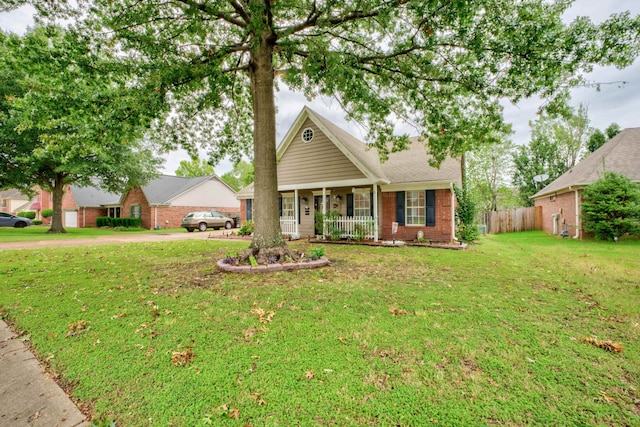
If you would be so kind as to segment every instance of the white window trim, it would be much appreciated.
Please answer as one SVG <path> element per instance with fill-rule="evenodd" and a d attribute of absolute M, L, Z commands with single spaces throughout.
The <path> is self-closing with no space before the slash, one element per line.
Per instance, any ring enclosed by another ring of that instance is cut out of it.
<path fill-rule="evenodd" d="M 315 132 L 312 128 L 308 127 L 307 126 L 301 133 L 301 139 L 303 143 L 307 143 L 312 142 L 315 136 Z M 310 134 L 310 138 L 309 139 L 305 139 L 305 134 Z"/>
<path fill-rule="evenodd" d="M 405 192 L 405 226 L 412 227 L 426 227 L 426 195 L 424 195 L 424 190 L 409 190 Z M 424 211 L 424 215 L 422 219 L 421 223 L 415 224 L 409 224 L 409 215 L 408 213 L 410 208 L 413 209 L 418 209 L 421 207 Z M 420 192 L 422 191 L 423 195 L 423 205 L 414 207 L 409 207 L 408 200 L 408 193 L 413 192 Z"/>

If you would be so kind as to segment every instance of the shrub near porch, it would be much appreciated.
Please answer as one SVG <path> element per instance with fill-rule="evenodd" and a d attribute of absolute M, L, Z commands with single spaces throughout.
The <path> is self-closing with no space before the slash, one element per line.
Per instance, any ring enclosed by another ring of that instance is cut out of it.
<path fill-rule="evenodd" d="M 88 406 L 97 419 L 116 419 L 119 425 L 348 425 L 481 425 L 492 424 L 639 425 L 640 342 L 638 338 L 640 287 L 636 278 L 640 240 L 611 244 L 556 239 L 539 232 L 489 236 L 466 252 L 419 248 L 327 247 L 333 265 L 328 269 L 250 276 L 218 274 L 213 261 L 246 248 L 246 242 L 190 241 L 109 246 L 13 251 L 0 262 L 0 304 L 4 317 L 15 325 L 66 384 L 73 384 L 73 397 Z M 588 337 L 619 343 L 625 351 L 614 354 L 583 340 Z M 291 247 L 307 253 L 317 246 L 297 244 Z"/>

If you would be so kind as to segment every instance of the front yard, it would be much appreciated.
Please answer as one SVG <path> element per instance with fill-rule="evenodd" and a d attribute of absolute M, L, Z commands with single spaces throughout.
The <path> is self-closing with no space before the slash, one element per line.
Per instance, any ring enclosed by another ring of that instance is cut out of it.
<path fill-rule="evenodd" d="M 244 249 L 248 243 L 204 240 L 13 251 L 4 251 L 0 264 L 0 315 L 13 325 L 72 390 L 73 395 L 96 420 L 116 420 L 119 426 L 295 426 L 554 425 L 640 425 L 640 241 L 609 243 L 562 240 L 537 232 L 488 236 L 465 252 L 413 247 L 398 248 L 326 245 L 325 252 L 334 262 L 330 268 L 253 276 L 221 274 L 215 270 L 215 260 Z M 625 349 L 621 352 L 607 351 L 584 338 L 608 341 Z M 305 251 L 311 248 L 297 242 L 293 247 Z"/>

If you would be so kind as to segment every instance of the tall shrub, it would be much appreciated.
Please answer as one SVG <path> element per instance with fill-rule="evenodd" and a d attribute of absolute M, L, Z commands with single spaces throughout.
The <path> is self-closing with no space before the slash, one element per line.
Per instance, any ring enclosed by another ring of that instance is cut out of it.
<path fill-rule="evenodd" d="M 584 231 L 594 233 L 596 238 L 602 240 L 613 240 L 627 234 L 636 235 L 640 233 L 640 187 L 628 178 L 618 173 L 606 172 L 604 178 L 586 187 L 583 193 L 582 214 Z"/>
<path fill-rule="evenodd" d="M 479 233 L 476 220 L 477 212 L 476 205 L 472 197 L 467 185 L 465 185 L 461 188 L 456 185 L 454 189 L 458 203 L 455 214 L 458 233 L 458 237 L 461 241 L 468 242 L 472 242 L 478 239 Z"/>

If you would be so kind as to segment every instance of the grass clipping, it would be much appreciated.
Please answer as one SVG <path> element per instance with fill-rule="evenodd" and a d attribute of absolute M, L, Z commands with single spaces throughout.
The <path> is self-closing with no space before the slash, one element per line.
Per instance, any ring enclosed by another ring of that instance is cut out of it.
<path fill-rule="evenodd" d="M 615 353 L 619 353 L 624 351 L 624 348 L 618 343 L 613 342 L 609 340 L 599 340 L 594 338 L 588 337 L 584 337 L 583 341 L 610 352 Z"/>

